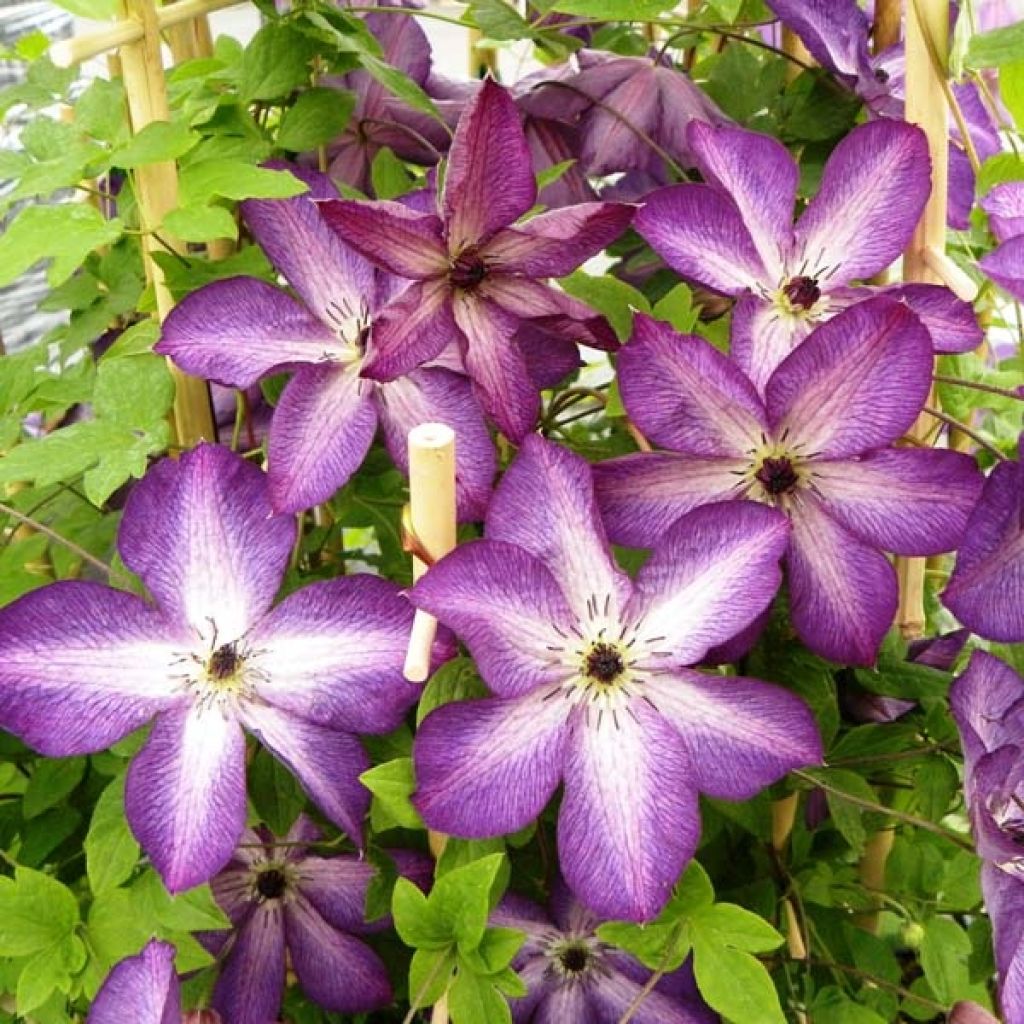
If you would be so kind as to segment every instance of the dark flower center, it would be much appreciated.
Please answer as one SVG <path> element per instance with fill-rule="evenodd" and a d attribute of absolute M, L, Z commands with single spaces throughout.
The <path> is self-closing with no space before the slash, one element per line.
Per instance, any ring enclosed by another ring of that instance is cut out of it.
<path fill-rule="evenodd" d="M 449 281 L 455 287 L 468 290 L 475 288 L 486 276 L 487 270 L 484 262 L 472 247 L 461 252 L 453 261 L 449 273 Z"/>
<path fill-rule="evenodd" d="M 591 954 L 587 946 L 574 944 L 565 947 L 558 954 L 558 960 L 564 970 L 570 974 L 579 974 L 585 971 L 589 965 Z"/>
<path fill-rule="evenodd" d="M 769 495 L 780 495 L 793 489 L 799 481 L 799 477 L 790 460 L 786 457 L 776 458 L 768 458 L 764 459 L 754 475 Z"/>
<path fill-rule="evenodd" d="M 890 78 L 889 73 L 882 68 L 877 68 L 874 72 L 874 76 L 878 82 L 884 84 L 888 82 Z"/>
<path fill-rule="evenodd" d="M 287 886 L 287 881 L 283 872 L 275 867 L 259 873 L 256 882 L 256 888 L 261 897 L 268 900 L 281 898 Z"/>
<path fill-rule="evenodd" d="M 805 310 L 809 309 L 821 298 L 821 292 L 816 279 L 805 276 L 799 276 L 790 280 L 783 288 L 783 292 L 792 306 Z"/>
<path fill-rule="evenodd" d="M 208 664 L 208 673 L 215 679 L 222 680 L 227 679 L 235 675 L 241 662 L 235 641 L 222 645 L 213 651 Z"/>
<path fill-rule="evenodd" d="M 621 653 L 617 648 L 607 643 L 600 642 L 595 644 L 587 654 L 585 660 L 586 675 L 602 684 L 611 684 L 624 672 L 625 667 Z"/>

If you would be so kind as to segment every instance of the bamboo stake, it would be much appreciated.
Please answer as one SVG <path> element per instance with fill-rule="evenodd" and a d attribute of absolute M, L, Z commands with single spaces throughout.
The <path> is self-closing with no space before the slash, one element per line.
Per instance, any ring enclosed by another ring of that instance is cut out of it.
<path fill-rule="evenodd" d="M 772 821 L 771 842 L 773 850 L 780 863 L 795 823 L 799 802 L 799 793 L 795 791 L 774 801 L 771 806 Z M 807 960 L 808 953 L 792 897 L 786 893 L 781 900 L 782 913 L 785 923 L 785 931 L 787 951 L 793 960 Z M 807 1024 L 807 1015 L 798 1009 L 795 1014 L 798 1024 Z"/>
<path fill-rule="evenodd" d="M 877 54 L 897 43 L 900 37 L 902 14 L 902 0 L 876 0 L 874 12 L 874 22 L 872 31 L 874 52 Z"/>
<path fill-rule="evenodd" d="M 802 40 L 792 29 L 783 24 L 782 31 L 782 48 L 785 53 L 806 65 L 812 65 L 816 63 L 813 57 L 807 49 Z M 803 70 L 796 62 L 787 62 L 786 73 L 787 82 L 793 81 Z"/>

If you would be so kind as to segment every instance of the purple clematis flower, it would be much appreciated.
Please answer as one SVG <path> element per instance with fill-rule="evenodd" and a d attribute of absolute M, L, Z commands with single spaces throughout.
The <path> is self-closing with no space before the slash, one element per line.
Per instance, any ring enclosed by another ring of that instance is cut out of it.
<path fill-rule="evenodd" d="M 634 582 L 615 565 L 598 516 L 589 465 L 567 450 L 531 434 L 497 489 L 487 515 L 485 539 L 461 546 L 434 566 L 410 592 L 414 603 L 456 629 L 496 697 L 445 705 L 426 717 L 416 737 L 413 755 L 419 787 L 413 800 L 430 828 L 463 837 L 495 836 L 516 831 L 534 819 L 564 780 L 558 835 L 562 873 L 578 898 L 594 912 L 611 918 L 646 920 L 658 914 L 696 845 L 699 828 L 697 791 L 725 799 L 745 800 L 793 768 L 820 760 L 820 739 L 813 719 L 800 698 L 759 680 L 706 675 L 693 669 L 709 649 L 733 637 L 766 608 L 780 583 L 778 560 L 788 541 L 788 523 L 776 510 L 750 503 L 730 503 L 699 510 L 669 528 Z"/>
<path fill-rule="evenodd" d="M 415 282 L 387 307 L 375 328 L 363 373 L 387 381 L 437 357 L 453 339 L 458 341 L 463 361 L 485 411 L 508 437 L 517 442 L 533 427 L 539 410 L 539 392 L 516 334 L 524 324 L 540 329 L 565 343 L 583 342 L 602 348 L 615 348 L 615 337 L 606 321 L 581 304 L 537 279 L 565 276 L 620 235 L 632 218 L 632 208 L 621 204 L 589 203 L 547 212 L 520 224 L 514 223 L 534 206 L 538 194 L 529 149 L 513 97 L 489 79 L 467 106 L 452 143 L 439 216 L 413 212 L 398 203 L 336 200 L 321 204 L 326 220 L 347 242 L 381 267 Z"/>
<path fill-rule="evenodd" d="M 992 640 L 1006 642 L 1024 642 L 1024 565 L 1024 464 L 1020 460 L 1000 462 L 992 471 L 985 483 L 981 497 L 971 515 L 948 586 L 942 595 L 942 601 L 971 632 Z M 1024 454 L 1024 434 L 1020 448 Z"/>
<path fill-rule="evenodd" d="M 264 1024 L 277 1019 L 285 987 L 286 956 L 306 996 L 324 1008 L 342 1014 L 364 1013 L 387 1005 L 393 998 L 387 971 L 378 954 L 359 938 L 387 928 L 387 918 L 368 924 L 365 919 L 366 896 L 377 869 L 364 859 L 349 854 L 325 858 L 311 854 L 306 847 L 322 839 L 319 831 L 306 816 L 300 816 L 281 844 L 266 829 L 246 830 L 231 862 L 211 882 L 213 894 L 234 925 L 234 932 L 210 933 L 203 938 L 223 965 L 210 1002 L 226 1024 Z M 432 870 L 430 859 L 409 851 L 395 851 L 392 855 L 401 871 L 420 885 L 428 885 Z"/>
<path fill-rule="evenodd" d="M 792 219 L 799 175 L 798 165 L 783 145 L 769 137 L 737 128 L 714 127 L 695 121 L 687 128 L 691 147 L 706 183 L 673 185 L 650 196 L 635 218 L 636 229 L 675 271 L 691 281 L 738 299 L 732 321 L 732 355 L 760 390 L 778 365 L 816 325 L 873 293 L 870 289 L 849 287 L 853 281 L 866 279 L 892 263 L 907 246 L 930 191 L 929 160 L 925 135 L 918 127 L 884 119 L 858 126 L 838 145 L 826 164 L 818 192 L 794 226 Z M 885 291 L 912 306 L 929 329 L 937 352 L 963 352 L 978 346 L 982 336 L 970 306 L 944 288 L 932 285 L 902 285 Z"/>
<path fill-rule="evenodd" d="M 985 254 L 979 261 L 980 268 L 993 280 L 1017 299 L 1024 301 L 1024 182 L 1007 182 L 995 186 L 979 203 L 988 215 L 990 227 L 999 244 L 994 250 Z"/>
<path fill-rule="evenodd" d="M 617 1024 L 652 975 L 639 961 L 599 940 L 595 932 L 601 920 L 572 898 L 562 885 L 557 885 L 550 915 L 537 904 L 511 893 L 506 895 L 490 917 L 491 925 L 523 931 L 527 938 L 512 964 L 529 990 L 524 997 L 509 1000 L 514 1024 Z M 661 977 L 631 1018 L 637 1024 L 716 1024 L 719 1018 L 701 1000 L 691 971 L 684 968 Z"/>
<path fill-rule="evenodd" d="M 897 609 L 897 575 L 882 551 L 919 556 L 950 550 L 959 543 L 982 483 L 973 458 L 953 451 L 892 447 L 917 417 L 931 387 L 932 354 L 929 336 L 911 310 L 884 297 L 857 304 L 816 329 L 770 376 L 763 400 L 737 366 L 700 337 L 679 335 L 665 324 L 638 315 L 633 338 L 619 355 L 619 384 L 625 408 L 638 428 L 667 451 L 623 456 L 594 467 L 598 498 L 612 541 L 647 548 L 680 516 L 698 506 L 727 499 L 750 499 L 778 507 L 790 517 L 793 528 L 786 559 L 793 625 L 806 645 L 823 657 L 845 664 L 871 664 Z"/>
<path fill-rule="evenodd" d="M 295 369 L 274 411 L 269 434 L 269 496 L 275 512 L 294 512 L 326 500 L 360 467 L 380 426 L 390 455 L 399 468 L 407 472 L 407 433 L 413 426 L 430 421 L 445 422 L 458 433 L 457 496 L 462 519 L 482 518 L 497 464 L 493 444 L 467 378 L 444 365 L 425 366 L 384 385 L 362 377 L 367 341 L 388 320 L 379 313 L 403 283 L 378 271 L 344 244 L 324 222 L 315 199 L 338 195 L 326 176 L 291 166 L 287 167 L 310 186 L 310 194 L 286 200 L 247 200 L 241 206 L 248 228 L 302 301 L 263 281 L 242 276 L 213 282 L 186 296 L 166 320 L 156 351 L 173 358 L 184 370 L 231 387 L 246 388 L 272 373 Z"/>
<path fill-rule="evenodd" d="M 165 458 L 132 489 L 120 526 L 119 549 L 124 562 L 148 587 L 156 606 L 129 593 L 84 581 L 59 582 L 30 593 L 0 611 L 0 724 L 43 754 L 58 757 L 98 752 L 152 721 L 150 736 L 128 769 L 125 799 L 128 823 L 170 890 L 180 891 L 207 880 L 230 859 L 246 822 L 245 727 L 289 767 L 324 813 L 359 844 L 370 795 L 358 778 L 370 764 L 355 732 L 384 733 L 396 727 L 418 694 L 401 675 L 413 610 L 394 584 L 370 575 L 349 576 L 307 586 L 272 608 L 296 535 L 291 517 L 272 517 L 264 473 L 226 449 L 204 444 L 175 461 Z"/>
<path fill-rule="evenodd" d="M 1024 857 L 1020 851 L 1024 832 L 1024 728 L 1024 680 L 1006 664 L 984 651 L 975 651 L 966 671 L 955 681 L 950 693 L 951 708 L 960 732 L 964 751 L 965 793 L 975 836 L 977 854 L 983 859 L 982 886 L 993 927 L 1000 1002 L 1007 1022 L 1024 1020 Z"/>

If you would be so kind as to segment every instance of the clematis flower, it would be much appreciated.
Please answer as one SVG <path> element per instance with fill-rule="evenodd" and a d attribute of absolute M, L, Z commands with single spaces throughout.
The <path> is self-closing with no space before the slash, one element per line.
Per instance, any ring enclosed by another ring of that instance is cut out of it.
<path fill-rule="evenodd" d="M 353 575 L 307 586 L 271 608 L 286 569 L 296 532 L 293 518 L 272 517 L 263 472 L 224 448 L 203 444 L 175 461 L 165 458 L 131 490 L 117 539 L 123 562 L 143 580 L 155 603 L 89 581 L 63 581 L 35 590 L 0 611 L 0 725 L 48 757 L 98 752 L 152 721 L 149 737 L 127 771 L 125 802 L 128 823 L 170 890 L 179 891 L 206 881 L 230 859 L 246 822 L 245 728 L 256 736 L 292 771 L 321 810 L 359 845 L 370 795 L 358 779 L 369 764 L 356 732 L 385 733 L 396 727 L 418 693 L 401 675 L 413 611 L 394 584 L 376 577 Z"/>
<path fill-rule="evenodd" d="M 971 632 L 991 640 L 1006 642 L 1024 642 L 1024 602 L 1020 599 L 1024 591 L 1024 464 L 1020 460 L 1002 462 L 994 468 L 986 480 L 981 497 L 971 515 L 964 540 L 958 551 L 955 567 L 941 600 Z"/>
<path fill-rule="evenodd" d="M 804 702 L 786 691 L 758 680 L 706 675 L 693 669 L 709 649 L 732 638 L 767 607 L 780 583 L 779 558 L 788 542 L 788 523 L 776 510 L 750 503 L 723 504 L 696 511 L 668 529 L 634 582 L 614 564 L 597 512 L 588 464 L 574 454 L 531 434 L 495 492 L 486 520 L 485 539 L 461 546 L 432 567 L 410 592 L 413 602 L 453 628 L 466 644 L 494 697 L 444 705 L 425 717 L 415 739 L 416 804 L 429 828 L 472 839 L 514 832 L 536 818 L 561 782 L 565 782 L 557 829 L 561 872 L 577 897 L 597 915 L 643 921 L 658 914 L 696 845 L 699 828 L 697 793 L 743 801 L 791 769 L 820 760 L 820 738 Z"/>
<path fill-rule="evenodd" d="M 456 471 L 459 514 L 464 520 L 482 517 L 496 467 L 495 449 L 466 377 L 442 365 L 426 366 L 384 385 L 363 378 L 367 341 L 381 325 L 380 311 L 403 284 L 389 275 L 382 274 L 344 244 L 325 224 L 314 199 L 338 195 L 327 176 L 282 164 L 308 184 L 311 193 L 287 200 L 246 200 L 241 211 L 251 233 L 299 296 L 298 300 L 264 281 L 244 276 L 215 281 L 186 296 L 167 319 L 155 350 L 172 358 L 185 371 L 231 387 L 246 388 L 272 373 L 295 370 L 274 411 L 269 432 L 269 496 L 275 512 L 295 512 L 327 500 L 361 466 L 379 426 L 390 455 L 402 472 L 407 472 L 407 433 L 422 422 L 441 421 L 455 429 L 459 439 Z"/>
<path fill-rule="evenodd" d="M 596 930 L 601 921 L 558 885 L 555 890 L 550 915 L 537 904 L 511 893 L 506 895 L 491 916 L 490 924 L 524 932 L 527 938 L 512 964 L 529 990 L 525 996 L 509 1000 L 514 1024 L 617 1024 L 653 973 L 634 958 L 599 940 Z M 685 967 L 660 978 L 630 1018 L 638 1024 L 715 1024 L 719 1018 L 701 1000 L 691 971 Z"/>
<path fill-rule="evenodd" d="M 995 186 L 979 203 L 988 215 L 990 228 L 1000 244 L 993 250 L 985 254 L 979 261 L 980 268 L 993 280 L 1017 299 L 1024 300 L 1024 182 L 1007 182 Z"/>
<path fill-rule="evenodd" d="M 966 671 L 955 681 L 950 693 L 951 708 L 961 735 L 964 752 L 965 793 L 974 832 L 977 852 L 983 860 L 981 879 L 987 908 L 993 924 L 996 965 L 999 977 L 999 997 L 1003 1013 L 1008 1023 L 1024 1019 L 1024 857 L 1021 853 L 1021 842 L 1024 835 L 1024 720 L 1022 716 L 1024 680 L 1006 664 L 984 651 L 975 651 Z"/>
<path fill-rule="evenodd" d="M 517 442 L 532 428 L 539 410 L 539 392 L 516 336 L 524 323 L 566 341 L 613 349 L 616 343 L 608 323 L 587 308 L 538 279 L 565 276 L 612 241 L 628 226 L 633 210 L 622 204 L 588 203 L 547 212 L 518 225 L 514 223 L 535 205 L 537 189 L 529 150 L 513 97 L 489 79 L 467 106 L 452 143 L 439 215 L 412 212 L 398 203 L 334 200 L 321 204 L 325 218 L 345 241 L 382 268 L 415 281 L 389 305 L 376 325 L 362 373 L 375 379 L 390 380 L 438 356 L 454 338 L 458 341 L 463 362 L 485 411 L 508 437 Z"/>
<path fill-rule="evenodd" d="M 838 145 L 825 165 L 819 190 L 795 225 L 791 222 L 799 175 L 798 165 L 783 145 L 769 137 L 737 128 L 712 127 L 696 121 L 689 124 L 688 137 L 705 184 L 680 184 L 653 193 L 636 216 L 636 229 L 675 271 L 693 282 L 738 299 L 733 312 L 731 354 L 761 390 L 773 371 L 812 329 L 851 304 L 870 296 L 873 291 L 849 286 L 880 271 L 898 257 L 908 243 L 930 191 L 926 137 L 918 127 L 886 120 L 859 125 Z M 903 285 L 885 291 L 913 307 L 929 329 L 937 352 L 966 352 L 978 345 L 982 336 L 970 306 L 941 286 Z"/>
<path fill-rule="evenodd" d="M 230 864 L 210 882 L 215 898 L 234 924 L 234 932 L 211 933 L 203 938 L 222 964 L 211 1002 L 226 1024 L 264 1024 L 277 1018 L 285 988 L 286 958 L 306 995 L 323 1008 L 341 1014 L 360 1014 L 384 1007 L 393 1000 L 387 971 L 378 954 L 359 937 L 386 929 L 387 919 L 372 923 L 365 921 L 366 896 L 377 870 L 364 859 L 347 854 L 325 858 L 309 853 L 307 846 L 321 839 L 320 830 L 303 814 L 280 843 L 266 829 L 246 830 Z M 392 853 L 400 870 L 419 884 L 427 884 L 432 874 L 430 859 L 406 850 Z"/>
<path fill-rule="evenodd" d="M 950 550 L 959 544 L 982 482 L 972 457 L 952 451 L 892 447 L 918 416 L 931 386 L 932 351 L 927 332 L 908 308 L 883 297 L 855 305 L 816 329 L 770 376 L 762 399 L 738 366 L 700 337 L 679 335 L 665 324 L 638 315 L 633 337 L 619 355 L 619 384 L 624 405 L 636 426 L 665 451 L 622 456 L 594 467 L 598 498 L 612 541 L 639 547 L 650 547 L 676 519 L 696 507 L 728 499 L 749 499 L 776 507 L 791 519 L 793 530 L 785 560 L 793 625 L 806 645 L 821 656 L 845 664 L 872 664 L 897 608 L 897 575 L 882 551 L 919 556 Z"/>
<path fill-rule="evenodd" d="M 152 939 L 139 954 L 123 959 L 112 969 L 95 997 L 88 1018 L 88 1024 L 123 1024 L 127 1021 L 137 1024 L 198 1024 L 195 1016 L 190 1014 L 183 1020 L 178 979 L 174 969 L 175 947 L 165 942 Z M 220 1024 L 219 1018 L 210 1018 L 203 1024 Z"/>

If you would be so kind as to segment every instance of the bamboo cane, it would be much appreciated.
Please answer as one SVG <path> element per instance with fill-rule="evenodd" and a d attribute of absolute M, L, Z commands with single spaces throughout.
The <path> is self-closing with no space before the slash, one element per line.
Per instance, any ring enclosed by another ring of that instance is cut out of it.
<path fill-rule="evenodd" d="M 874 53 L 878 54 L 897 43 L 900 37 L 902 14 L 902 0 L 876 0 L 874 11 L 874 20 L 872 32 Z"/>
<path fill-rule="evenodd" d="M 771 806 L 772 822 L 771 842 L 773 850 L 780 863 L 795 823 L 799 802 L 799 792 L 794 792 L 774 801 Z M 786 893 L 781 900 L 782 915 L 784 919 L 787 951 L 793 960 L 807 960 L 808 953 L 792 897 Z M 798 1024 L 807 1024 L 807 1015 L 798 1009 L 795 1014 Z"/>

